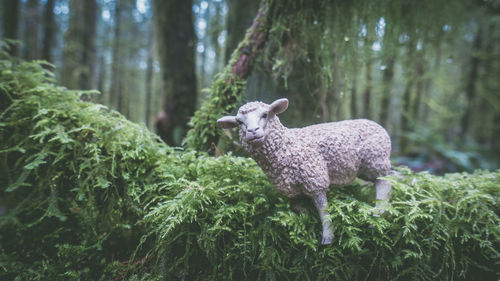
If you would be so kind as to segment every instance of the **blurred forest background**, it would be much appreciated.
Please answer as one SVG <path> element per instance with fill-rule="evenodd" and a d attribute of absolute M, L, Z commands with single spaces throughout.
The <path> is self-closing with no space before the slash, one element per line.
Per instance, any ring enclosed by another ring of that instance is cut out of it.
<path fill-rule="evenodd" d="M 261 100 L 268 103 L 280 97 L 288 97 L 291 106 L 280 118 L 287 127 L 303 126 L 315 123 L 355 118 L 371 118 L 388 129 L 394 144 L 394 161 L 407 165 L 414 169 L 441 173 L 450 171 L 499 168 L 500 157 L 500 0 L 409 1 L 361 0 L 357 1 L 281 1 L 269 1 L 270 28 L 248 79 L 242 101 Z M 260 1 L 228 0 L 1 0 L 1 38 L 18 40 L 23 43 L 11 49 L 12 54 L 28 60 L 47 60 L 60 84 L 71 89 L 97 89 L 101 94 L 88 93 L 87 98 L 115 109 L 133 121 L 141 123 L 155 131 L 169 144 L 179 146 L 189 127 L 188 122 L 203 102 L 210 98 L 210 86 L 223 70 L 258 13 Z M 236 149 L 227 138 L 218 145 L 226 150 Z"/>

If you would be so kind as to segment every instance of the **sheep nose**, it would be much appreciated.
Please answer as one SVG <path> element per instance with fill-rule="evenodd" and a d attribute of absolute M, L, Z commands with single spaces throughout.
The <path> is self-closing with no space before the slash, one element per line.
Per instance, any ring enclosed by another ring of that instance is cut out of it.
<path fill-rule="evenodd" d="M 254 128 L 250 128 L 246 131 L 253 133 L 257 132 L 260 128 L 258 127 Z"/>

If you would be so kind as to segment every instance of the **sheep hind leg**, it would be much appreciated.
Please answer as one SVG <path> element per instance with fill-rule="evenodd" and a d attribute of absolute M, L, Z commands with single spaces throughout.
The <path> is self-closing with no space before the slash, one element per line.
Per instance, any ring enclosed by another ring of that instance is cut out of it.
<path fill-rule="evenodd" d="M 320 242 L 324 245 L 331 244 L 333 240 L 334 236 L 331 227 L 330 222 L 328 219 L 327 202 L 326 191 L 324 191 L 319 193 L 312 196 L 312 199 L 318 211 L 322 224 L 322 242 Z"/>
<path fill-rule="evenodd" d="M 373 215 L 377 217 L 381 216 L 386 210 L 386 208 L 388 201 L 389 193 L 391 189 L 391 183 L 386 180 L 381 179 L 377 179 L 375 182 L 376 194 L 376 204 L 375 208 L 374 213 Z"/>

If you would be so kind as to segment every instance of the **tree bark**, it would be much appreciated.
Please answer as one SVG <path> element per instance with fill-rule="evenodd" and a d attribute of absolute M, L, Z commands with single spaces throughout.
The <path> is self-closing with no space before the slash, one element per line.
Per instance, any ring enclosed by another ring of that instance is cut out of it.
<path fill-rule="evenodd" d="M 380 118 L 380 122 L 383 126 L 387 128 L 389 124 L 390 99 L 393 94 L 393 83 L 394 73 L 395 57 L 391 55 L 385 62 L 384 64 L 386 68 L 384 69 L 382 79 L 383 85 L 383 89 L 381 103 Z"/>
<path fill-rule="evenodd" d="M 412 93 L 414 86 L 415 79 L 414 78 L 414 67 L 412 67 L 415 59 L 414 56 L 416 45 L 415 39 L 412 33 L 409 40 L 406 60 L 405 87 L 403 95 L 401 118 L 401 129 L 400 146 L 400 150 L 403 154 L 406 150 L 408 145 L 408 139 L 406 135 L 409 132 L 410 126 L 411 106 L 412 102 Z"/>
<path fill-rule="evenodd" d="M 25 43 L 24 50 L 24 58 L 28 60 L 33 60 L 38 58 L 39 54 L 39 44 L 38 39 L 40 20 L 40 6 L 38 0 L 28 0 L 26 6 L 26 16 L 24 32 Z"/>
<path fill-rule="evenodd" d="M 19 24 L 20 4 L 20 0 L 3 0 L 2 6 L 3 10 L 2 17 L 3 15 L 3 37 L 8 39 L 19 40 Z M 14 56 L 18 56 L 18 49 L 17 45 L 12 45 L 10 48 L 9 53 Z"/>
<path fill-rule="evenodd" d="M 372 83 L 373 59 L 370 53 L 370 56 L 367 61 L 366 63 L 365 70 L 365 84 L 366 82 L 365 88 L 363 92 L 362 98 L 363 100 L 363 117 L 366 118 L 370 118 L 371 116 L 371 101 Z"/>
<path fill-rule="evenodd" d="M 469 63 L 470 69 L 466 78 L 465 92 L 466 104 L 466 108 L 461 120 L 461 136 L 463 141 L 469 132 L 469 127 L 470 117 L 473 109 L 473 105 L 475 100 L 476 94 L 476 85 L 478 78 L 479 65 L 480 63 L 479 52 L 481 51 L 482 43 L 482 32 L 483 28 L 480 27 L 475 36 L 473 43 L 472 49 L 471 58 Z"/>
<path fill-rule="evenodd" d="M 162 98 L 163 96 L 162 108 L 171 125 L 165 128 L 160 126 L 158 133 L 167 144 L 179 146 L 188 128 L 187 123 L 195 111 L 197 94 L 195 68 L 195 40 L 194 27 L 192 11 L 192 1 L 160 0 L 153 0 L 153 19 L 156 26 L 156 38 L 158 45 L 162 82 Z"/>
<path fill-rule="evenodd" d="M 100 56 L 100 57 L 98 65 L 99 72 L 98 70 L 97 88 L 98 90 L 101 94 L 98 101 L 100 103 L 105 103 L 104 98 L 105 89 L 104 85 L 107 78 L 106 67 L 104 56 Z"/>
<path fill-rule="evenodd" d="M 83 1 L 75 0 L 70 0 L 69 5 L 70 11 L 67 30 L 64 35 L 63 61 L 62 70 L 62 81 L 63 85 L 71 89 L 78 89 L 78 80 L 80 68 L 80 56 L 83 51 L 83 47 L 79 38 L 81 34 L 83 7 Z"/>
<path fill-rule="evenodd" d="M 358 117 L 357 102 L 357 93 L 358 75 L 356 69 L 353 72 L 353 77 L 351 89 L 350 94 L 350 115 L 351 119 L 354 119 Z"/>
<path fill-rule="evenodd" d="M 111 107 L 116 109 L 119 111 L 121 106 L 120 99 L 121 91 L 120 87 L 121 83 L 120 78 L 120 60 L 119 62 L 121 47 L 120 48 L 121 43 L 120 39 L 121 31 L 121 26 L 122 14 L 121 16 L 122 2 L 118 0 L 115 4 L 114 18 L 113 37 L 112 54 L 111 77 L 111 83 L 109 95 L 109 103 Z"/>
<path fill-rule="evenodd" d="M 258 11 L 259 8 L 258 1 L 238 0 L 228 0 L 227 3 L 228 8 L 227 25 L 226 52 L 225 57 L 227 61 L 231 58 L 231 54 L 235 51 L 241 41 L 245 37 L 245 33 L 248 27 L 252 25 L 255 15 Z"/>
<path fill-rule="evenodd" d="M 426 80 L 424 76 L 425 75 L 426 67 L 425 54 L 424 50 L 419 50 L 417 57 L 415 74 L 416 78 L 415 97 L 413 103 L 411 112 L 413 120 L 419 120 L 419 116 L 422 101 L 422 97 L 424 93 L 425 89 Z"/>
<path fill-rule="evenodd" d="M 365 71 L 365 87 L 361 96 L 362 102 L 362 116 L 365 118 L 371 118 L 371 97 L 373 85 L 373 80 L 372 76 L 373 72 L 373 64 L 374 60 L 372 46 L 374 42 L 374 38 L 375 36 L 374 32 L 375 28 L 374 26 L 367 25 L 367 33 L 365 41 L 365 45 L 364 47 L 366 56 Z"/>
<path fill-rule="evenodd" d="M 42 59 L 43 59 L 49 62 L 53 62 L 52 53 L 52 49 L 54 42 L 55 28 L 56 28 L 54 20 L 54 15 L 53 11 L 55 6 L 55 0 L 47 0 L 44 9 L 44 14 L 43 18 L 44 24 L 43 28 L 44 28 L 43 36 L 42 49 Z"/>
<path fill-rule="evenodd" d="M 94 56 L 95 52 L 95 43 L 96 27 L 98 10 L 98 5 L 96 0 L 85 0 L 83 9 L 84 15 L 83 19 L 84 29 L 83 27 L 82 41 L 83 49 L 81 63 L 83 67 L 82 73 L 79 79 L 79 89 L 92 89 L 92 82 L 93 78 L 92 75 L 94 72 L 95 64 L 95 60 Z"/>
<path fill-rule="evenodd" d="M 65 86 L 72 89 L 88 89 L 92 88 L 92 76 L 94 65 L 94 58 L 93 58 L 96 27 L 96 23 L 98 6 L 96 0 L 89 0 L 85 1 L 75 0 L 70 0 L 70 16 L 68 29 L 65 35 L 65 46 L 63 52 L 64 57 L 62 79 Z"/>
<path fill-rule="evenodd" d="M 148 49 L 147 64 L 146 75 L 145 88 L 146 86 L 145 93 L 145 101 L 146 105 L 145 114 L 145 121 L 146 127 L 150 128 L 150 122 L 152 110 L 151 111 L 152 101 L 152 94 L 153 72 L 153 32 L 151 27 L 148 37 Z"/>

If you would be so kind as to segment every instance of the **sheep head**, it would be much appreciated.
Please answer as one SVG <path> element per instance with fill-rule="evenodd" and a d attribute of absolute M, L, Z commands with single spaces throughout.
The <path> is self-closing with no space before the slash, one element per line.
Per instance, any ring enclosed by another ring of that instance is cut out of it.
<path fill-rule="evenodd" d="M 236 116 L 225 116 L 217 120 L 218 126 L 222 128 L 231 128 L 239 126 L 239 133 L 241 140 L 253 145 L 259 145 L 263 143 L 267 135 L 272 128 L 268 125 L 275 120 L 277 114 L 284 112 L 288 106 L 288 101 L 286 98 L 282 98 L 275 101 L 270 105 L 260 102 L 250 102 L 240 107 Z"/>

